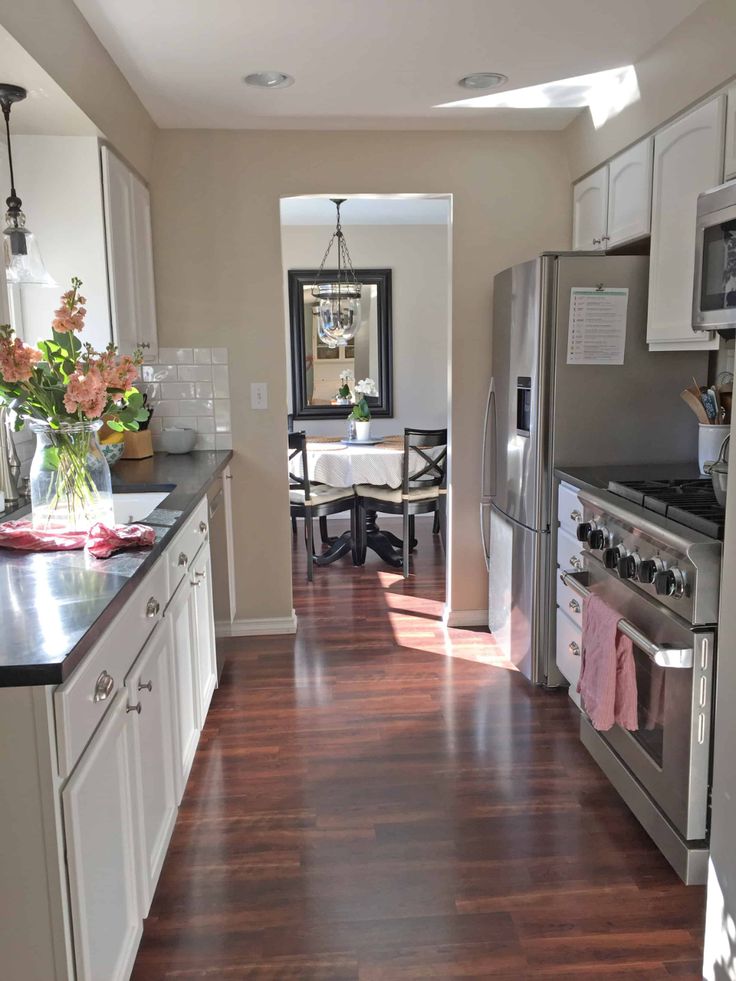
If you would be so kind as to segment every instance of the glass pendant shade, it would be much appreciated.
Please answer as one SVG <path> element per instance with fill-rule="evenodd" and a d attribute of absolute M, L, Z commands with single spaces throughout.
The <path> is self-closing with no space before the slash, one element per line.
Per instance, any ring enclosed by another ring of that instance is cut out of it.
<path fill-rule="evenodd" d="M 37 285 L 54 287 L 58 285 L 45 268 L 37 241 L 33 233 L 16 219 L 6 216 L 7 224 L 3 231 L 3 249 L 7 283 L 21 285 Z"/>
<path fill-rule="evenodd" d="M 312 288 L 312 294 L 318 301 L 318 334 L 321 341 L 329 347 L 345 346 L 354 338 L 362 323 L 361 312 L 361 300 L 362 284 L 358 283 L 340 221 L 340 206 L 345 199 L 332 199 L 337 209 L 337 218 L 336 229 L 329 242 L 318 273 L 318 278 Z M 335 242 L 337 255 L 337 268 L 335 277 L 322 280 L 325 263 Z"/>
<path fill-rule="evenodd" d="M 320 300 L 318 311 L 319 315 L 318 332 L 320 339 L 326 344 L 331 347 L 347 345 L 355 336 L 361 324 L 361 306 L 359 297 L 343 298 L 337 297 L 333 299 L 324 299 Z"/>

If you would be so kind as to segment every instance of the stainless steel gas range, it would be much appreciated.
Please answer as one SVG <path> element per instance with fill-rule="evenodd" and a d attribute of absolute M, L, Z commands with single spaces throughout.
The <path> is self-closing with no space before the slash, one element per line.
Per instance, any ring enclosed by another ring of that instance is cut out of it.
<path fill-rule="evenodd" d="M 707 874 L 712 715 L 723 526 L 723 510 L 718 507 L 709 480 L 611 482 L 606 490 L 580 490 L 583 514 L 576 533 L 583 544 L 583 571 L 563 574 L 566 583 L 583 597 L 595 589 L 621 616 L 618 628 L 633 640 L 637 682 L 639 728 L 631 733 L 617 726 L 606 732 L 595 731 L 584 714 L 581 718 L 581 740 L 685 883 L 704 883 Z"/>

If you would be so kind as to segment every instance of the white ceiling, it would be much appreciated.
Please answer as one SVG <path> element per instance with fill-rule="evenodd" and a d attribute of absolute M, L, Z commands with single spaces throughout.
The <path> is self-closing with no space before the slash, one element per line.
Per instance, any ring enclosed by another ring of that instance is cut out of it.
<path fill-rule="evenodd" d="M 414 195 L 410 196 L 367 196 L 347 197 L 341 208 L 341 220 L 347 232 L 350 226 L 365 225 L 443 225 L 449 224 L 450 204 L 448 197 L 429 197 Z M 321 225 L 334 227 L 336 218 L 336 208 L 328 196 L 301 196 L 281 199 L 281 224 L 289 226 L 310 226 Z"/>
<path fill-rule="evenodd" d="M 560 129 L 580 110 L 572 109 L 438 109 L 432 107 L 463 97 L 457 79 L 474 71 L 498 71 L 507 74 L 512 89 L 634 63 L 699 5 L 703 0 L 338 0 L 130 0 L 74 0 L 158 124 L 166 128 L 269 128 Z M 261 70 L 281 70 L 294 76 L 297 84 L 283 90 L 259 90 L 243 85 L 242 75 Z"/>
<path fill-rule="evenodd" d="M 98 135 L 99 132 L 92 122 L 58 85 L 18 43 L 4 28 L 0 27 L 0 80 L 22 86 L 28 90 L 28 98 L 14 105 L 11 111 L 11 134 L 77 135 Z"/>

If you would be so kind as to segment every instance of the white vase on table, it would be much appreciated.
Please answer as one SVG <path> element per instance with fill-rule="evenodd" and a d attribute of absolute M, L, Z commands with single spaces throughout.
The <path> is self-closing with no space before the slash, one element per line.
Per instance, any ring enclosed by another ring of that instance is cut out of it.
<path fill-rule="evenodd" d="M 360 421 L 362 420 L 355 420 L 356 440 L 360 442 L 368 441 L 370 438 L 370 420 Z"/>

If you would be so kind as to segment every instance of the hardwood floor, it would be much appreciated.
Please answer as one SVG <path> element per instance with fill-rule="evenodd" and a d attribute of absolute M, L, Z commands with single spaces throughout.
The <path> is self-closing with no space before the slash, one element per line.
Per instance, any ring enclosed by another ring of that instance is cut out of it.
<path fill-rule="evenodd" d="M 136 963 L 133 978 L 359 979 L 548 978 L 699 979 L 704 890 L 683 886 L 590 759 L 576 736 L 575 713 L 566 694 L 537 691 L 503 663 L 485 631 L 442 630 L 443 554 L 428 521 L 416 521 L 420 547 L 408 582 L 373 556 L 357 570 L 348 559 L 316 571 L 313 585 L 306 582 L 302 540 L 295 544 L 295 601 L 300 625 L 296 637 L 238 639 L 210 711 Z"/>

